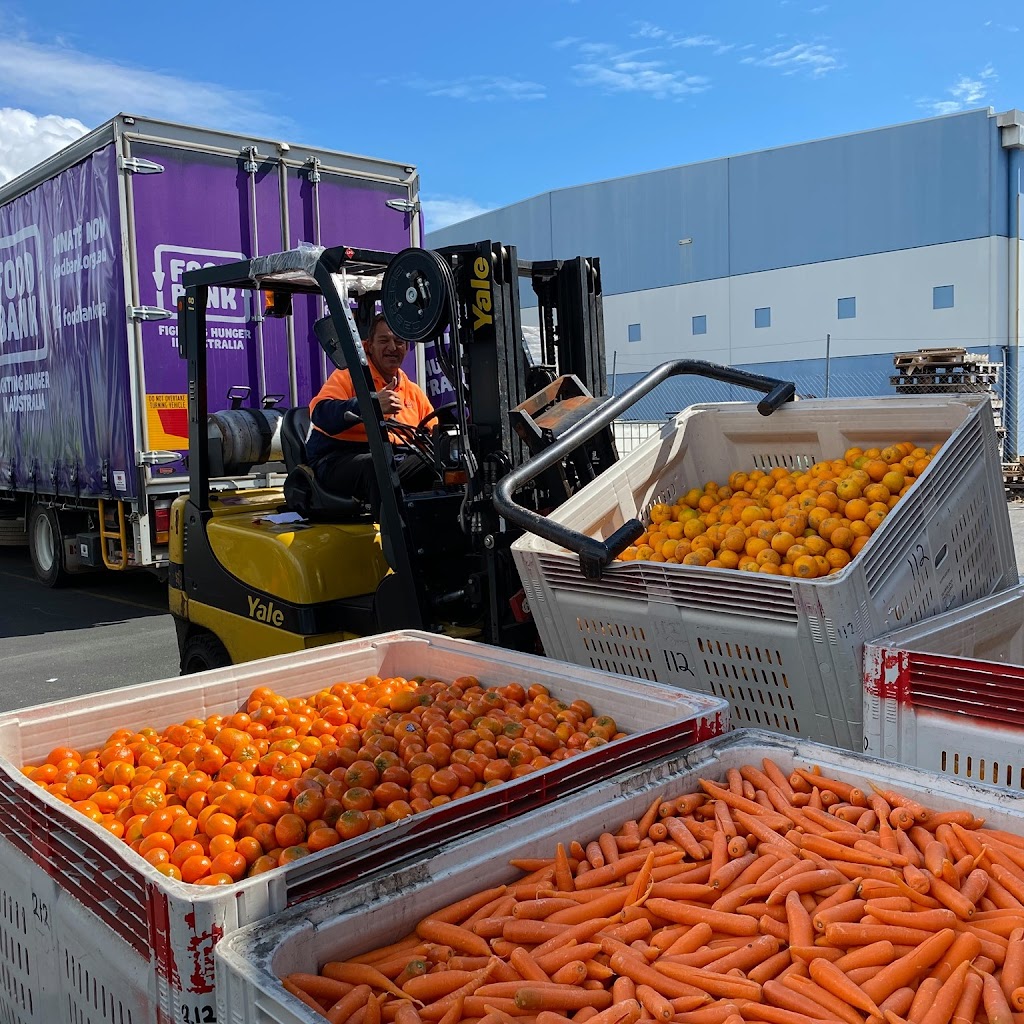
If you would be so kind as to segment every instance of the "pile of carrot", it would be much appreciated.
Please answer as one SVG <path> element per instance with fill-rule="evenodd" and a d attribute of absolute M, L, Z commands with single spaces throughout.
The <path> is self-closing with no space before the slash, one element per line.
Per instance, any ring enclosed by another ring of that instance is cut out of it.
<path fill-rule="evenodd" d="M 1024 1015 L 1024 838 L 988 827 L 968 810 L 937 811 L 888 789 L 857 787 L 808 768 L 788 774 L 768 760 L 729 771 L 721 781 L 700 780 L 700 792 L 655 800 L 641 817 L 585 843 L 558 844 L 553 857 L 512 861 L 523 874 L 518 881 L 482 891 L 429 914 L 402 940 L 348 960 L 325 963 L 319 974 L 292 974 L 282 980 L 286 989 L 332 1024 L 632 1024 L 640 1020 L 684 1024 L 815 1024 L 824 1020 L 851 1024 L 1010 1024 Z"/>

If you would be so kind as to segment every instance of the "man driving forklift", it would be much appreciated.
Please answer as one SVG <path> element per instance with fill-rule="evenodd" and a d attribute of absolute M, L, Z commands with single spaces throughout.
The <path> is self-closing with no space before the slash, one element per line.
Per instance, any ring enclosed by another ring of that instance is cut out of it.
<path fill-rule="evenodd" d="M 379 485 L 350 370 L 335 369 L 310 404 L 311 429 L 306 444 L 307 459 L 317 479 L 331 493 L 352 496 L 369 505 L 376 517 L 380 507 Z M 429 490 L 436 479 L 434 468 L 417 448 L 406 442 L 410 432 L 434 410 L 427 395 L 401 368 L 408 351 L 408 342 L 395 336 L 381 313 L 374 316 L 363 345 L 371 371 L 377 399 L 388 426 L 389 439 L 394 447 L 399 477 L 406 491 Z"/>

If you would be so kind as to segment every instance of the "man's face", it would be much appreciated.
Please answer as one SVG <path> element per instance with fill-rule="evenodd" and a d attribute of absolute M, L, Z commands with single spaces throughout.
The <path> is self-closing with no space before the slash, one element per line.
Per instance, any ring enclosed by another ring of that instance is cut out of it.
<path fill-rule="evenodd" d="M 390 381 L 397 373 L 407 353 L 408 343 L 395 337 L 385 322 L 381 321 L 377 323 L 372 335 L 365 343 L 365 347 L 368 359 L 386 381 Z"/>

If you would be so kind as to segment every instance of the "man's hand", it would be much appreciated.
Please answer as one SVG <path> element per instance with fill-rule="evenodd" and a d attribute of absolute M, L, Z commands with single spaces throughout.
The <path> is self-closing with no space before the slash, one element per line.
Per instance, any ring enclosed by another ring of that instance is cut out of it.
<path fill-rule="evenodd" d="M 402 401 L 396 390 L 399 384 L 399 380 L 396 375 L 392 380 L 385 388 L 375 393 L 379 402 L 382 412 L 385 417 L 395 414 L 402 408 Z"/>

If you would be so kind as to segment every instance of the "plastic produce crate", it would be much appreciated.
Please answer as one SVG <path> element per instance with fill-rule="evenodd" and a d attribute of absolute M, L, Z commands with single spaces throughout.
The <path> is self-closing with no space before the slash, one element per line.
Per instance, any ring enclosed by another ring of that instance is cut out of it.
<path fill-rule="evenodd" d="M 919 769 L 895 766 L 869 757 L 757 730 L 739 730 L 728 736 L 584 790 L 556 806 L 531 812 L 500 831 L 492 830 L 442 850 L 423 864 L 402 866 L 388 876 L 331 893 L 258 928 L 243 928 L 217 946 L 218 1024 L 313 1024 L 319 1017 L 284 990 L 277 979 L 289 973 L 315 971 L 325 962 L 349 957 L 404 937 L 425 914 L 478 891 L 520 877 L 507 863 L 513 857 L 550 857 L 557 842 L 587 841 L 643 813 L 656 794 L 669 798 L 697 790 L 697 779 L 723 777 L 726 770 L 772 757 L 785 771 L 819 764 L 826 775 L 858 784 L 870 781 L 901 791 L 939 809 L 969 807 L 994 827 L 1024 832 L 1024 811 L 1016 799 L 956 780 L 940 779 Z"/>
<path fill-rule="evenodd" d="M 841 573 L 814 581 L 663 563 L 629 562 L 610 565 L 601 580 L 585 579 L 575 554 L 531 534 L 513 544 L 514 557 L 545 648 L 550 657 L 722 696 L 733 706 L 733 726 L 765 728 L 850 749 L 862 750 L 862 650 L 864 641 L 1011 586 L 1018 580 L 993 417 L 988 401 L 968 395 L 793 402 L 765 419 L 748 403 L 693 406 L 550 514 L 550 519 L 602 540 L 631 518 L 643 518 L 652 505 L 737 470 L 808 467 L 823 458 L 835 458 L 852 446 L 869 447 L 904 440 L 943 448 L 860 553 Z"/>
<path fill-rule="evenodd" d="M 140 685 L 0 715 L 0 1019 L 22 1023 L 196 1024 L 216 1020 L 213 949 L 222 936 L 337 886 L 356 880 L 414 853 L 421 856 L 441 842 L 505 820 L 628 767 L 718 735 L 728 728 L 728 705 L 722 700 L 692 695 L 489 646 L 406 630 L 172 680 Z M 306 695 L 340 681 L 361 679 L 370 674 L 453 678 L 471 673 L 487 686 L 515 680 L 544 683 L 556 696 L 586 699 L 615 718 L 628 737 L 515 780 L 400 821 L 234 885 L 214 888 L 190 886 L 164 877 L 121 842 L 26 779 L 19 766 L 41 759 L 56 745 L 98 743 L 118 727 L 162 726 L 190 717 L 237 711 L 254 687 L 268 684 L 285 696 Z"/>
<path fill-rule="evenodd" d="M 864 724 L 866 749 L 876 756 L 918 766 L 943 775 L 967 779 L 1018 794 L 1024 793 L 1024 587 L 1020 586 L 890 634 L 864 645 Z"/>

